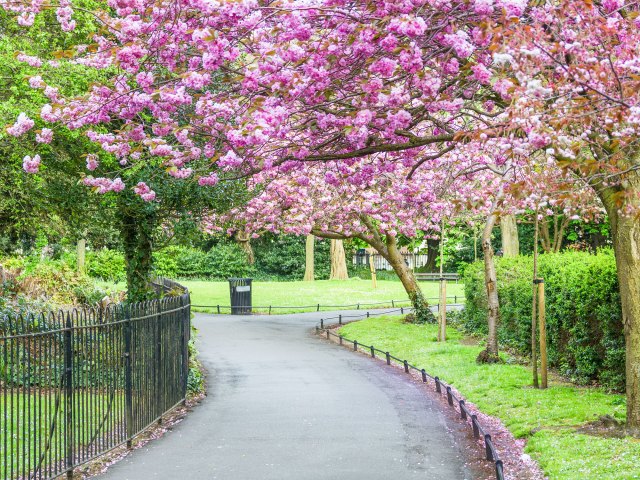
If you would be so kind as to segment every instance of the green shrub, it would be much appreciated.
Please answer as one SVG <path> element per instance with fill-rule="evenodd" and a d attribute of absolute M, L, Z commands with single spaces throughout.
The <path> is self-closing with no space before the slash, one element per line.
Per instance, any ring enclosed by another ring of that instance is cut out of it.
<path fill-rule="evenodd" d="M 154 274 L 160 277 L 171 278 L 176 278 L 179 270 L 179 261 L 177 253 L 181 247 L 169 247 L 158 251 L 153 252 L 153 268 Z"/>
<path fill-rule="evenodd" d="M 126 280 L 125 263 L 124 256 L 120 251 L 105 249 L 87 252 L 86 259 L 86 271 L 89 276 L 107 281 L 117 282 Z"/>
<path fill-rule="evenodd" d="M 595 381 L 612 390 L 624 389 L 625 348 L 619 293 L 614 256 L 612 250 L 603 250 L 596 255 L 580 252 L 539 255 L 539 275 L 545 282 L 547 331 L 549 363 L 563 374 L 580 383 Z M 528 256 L 496 259 L 501 318 L 498 333 L 500 343 L 528 355 L 530 351 L 533 259 Z M 486 303 L 483 263 L 478 262 L 468 266 L 464 272 L 466 304 L 461 323 L 467 331 L 480 334 L 487 334 Z"/>
<path fill-rule="evenodd" d="M 232 277 L 244 277 L 252 275 L 254 268 L 248 262 L 246 254 L 238 245 L 234 244 L 221 243 L 211 248 L 204 258 L 203 263 L 202 271 L 205 277 L 215 279 L 226 279 Z"/>

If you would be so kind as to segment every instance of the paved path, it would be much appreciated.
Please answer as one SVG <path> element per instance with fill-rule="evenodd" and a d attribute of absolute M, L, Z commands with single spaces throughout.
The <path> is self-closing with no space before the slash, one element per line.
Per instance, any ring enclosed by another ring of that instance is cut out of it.
<path fill-rule="evenodd" d="M 389 479 L 462 479 L 481 478 L 466 464 L 467 456 L 477 460 L 478 454 L 457 422 L 450 420 L 439 401 L 433 399 L 399 370 L 388 367 L 313 336 L 312 328 L 323 314 L 312 313 L 280 316 L 218 316 L 198 314 L 194 323 L 199 329 L 198 345 L 202 361 L 209 372 L 209 395 L 173 431 L 135 451 L 98 479 L 129 480 L 164 479 L 276 480 Z"/>

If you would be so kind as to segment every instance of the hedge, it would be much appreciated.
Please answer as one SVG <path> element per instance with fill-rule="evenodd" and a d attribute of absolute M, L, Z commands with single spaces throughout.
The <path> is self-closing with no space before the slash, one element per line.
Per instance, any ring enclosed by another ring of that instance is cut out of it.
<path fill-rule="evenodd" d="M 602 250 L 596 255 L 580 252 L 539 255 L 539 274 L 545 282 L 547 331 L 549 363 L 577 383 L 587 383 L 596 382 L 612 390 L 624 390 L 625 349 L 620 300 L 614 255 L 611 250 Z M 498 333 L 500 343 L 525 355 L 530 355 L 530 339 L 533 259 L 529 255 L 513 258 L 497 258 L 496 262 L 501 318 Z M 465 268 L 463 275 L 465 287 L 466 307 L 461 317 L 462 325 L 469 332 L 482 335 L 487 333 L 486 298 L 483 263 L 477 262 Z"/>

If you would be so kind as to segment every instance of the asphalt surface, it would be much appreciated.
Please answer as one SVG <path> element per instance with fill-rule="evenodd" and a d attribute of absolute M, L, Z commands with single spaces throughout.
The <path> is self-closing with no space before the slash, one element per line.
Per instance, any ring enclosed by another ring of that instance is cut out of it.
<path fill-rule="evenodd" d="M 463 427 L 450 416 L 443 404 L 402 372 L 318 338 L 313 332 L 316 321 L 329 315 L 325 312 L 276 316 L 232 316 L 197 314 L 194 323 L 199 330 L 198 345 L 201 360 L 208 371 L 208 397 L 163 437 L 133 452 L 97 479 L 127 480 L 156 479 L 284 480 L 379 479 L 462 479 L 483 478 L 482 467 L 474 464 L 480 454 Z"/>

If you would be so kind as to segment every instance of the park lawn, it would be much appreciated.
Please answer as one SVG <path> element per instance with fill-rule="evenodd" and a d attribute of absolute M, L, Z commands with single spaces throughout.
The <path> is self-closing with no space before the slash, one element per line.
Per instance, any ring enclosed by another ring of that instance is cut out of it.
<path fill-rule="evenodd" d="M 461 342 L 462 335 L 453 328 L 448 328 L 448 340 L 446 344 L 436 342 L 436 326 L 406 324 L 398 317 L 384 316 L 352 323 L 341 328 L 340 333 L 346 338 L 390 352 L 450 384 L 456 387 L 463 396 L 485 413 L 500 418 L 516 438 L 528 438 L 526 452 L 539 462 L 546 475 L 554 479 L 640 479 L 640 440 L 631 437 L 621 438 L 607 438 L 579 433 L 575 429 L 606 414 L 623 421 L 626 415 L 625 399 L 622 395 L 608 394 L 597 388 L 579 387 L 553 378 L 549 390 L 538 390 L 531 388 L 531 373 L 527 367 L 513 363 L 508 355 L 502 355 L 507 363 L 500 365 L 479 365 L 474 361 L 482 347 Z"/>
<path fill-rule="evenodd" d="M 42 465 L 43 472 L 47 472 L 49 465 L 56 464 L 65 457 L 64 438 L 65 432 L 64 421 L 66 414 L 64 395 L 60 397 L 60 406 L 56 415 L 56 394 L 28 394 L 15 391 L 4 393 L 0 392 L 0 478 L 16 478 L 22 475 L 24 462 L 25 473 L 29 473 L 37 464 L 36 456 L 43 451 L 50 434 L 51 422 L 55 417 L 57 426 L 52 438 L 51 453 L 47 453 Z M 121 423 L 114 424 L 115 418 L 103 425 L 103 418 L 108 409 L 110 397 L 106 395 L 88 395 L 84 392 L 77 393 L 74 399 L 74 417 L 77 428 L 74 434 L 76 445 L 81 446 L 89 443 L 90 437 L 98 427 L 120 428 Z M 118 394 L 112 407 L 118 412 L 123 412 L 124 395 Z M 5 448 L 7 449 L 6 456 L 9 461 L 8 465 L 4 463 Z M 96 415 L 89 415 L 89 408 L 93 409 Z"/>
<path fill-rule="evenodd" d="M 406 306 L 410 305 L 406 292 L 399 281 L 377 281 L 377 288 L 373 289 L 371 280 L 354 279 L 341 281 L 333 280 L 319 280 L 312 282 L 295 281 L 291 282 L 253 282 L 252 301 L 256 312 L 269 312 L 269 306 L 278 307 L 297 307 L 304 306 L 308 308 L 273 308 L 271 313 L 294 313 L 304 311 L 315 311 L 319 303 L 322 310 L 336 310 L 333 306 L 350 305 L 355 309 L 360 302 L 360 308 L 366 308 L 365 303 L 381 303 L 368 308 L 391 307 L 392 303 Z M 190 289 L 193 304 L 196 311 L 217 312 L 217 305 L 229 307 L 230 303 L 229 284 L 225 282 L 183 280 L 179 282 Z M 448 302 L 452 304 L 456 300 L 461 303 L 464 299 L 464 285 L 451 283 L 447 285 Z M 430 303 L 437 303 L 438 291 L 439 286 L 437 282 L 422 282 L 420 285 L 424 294 L 428 298 Z M 228 313 L 228 309 L 222 309 L 222 313 Z"/>

